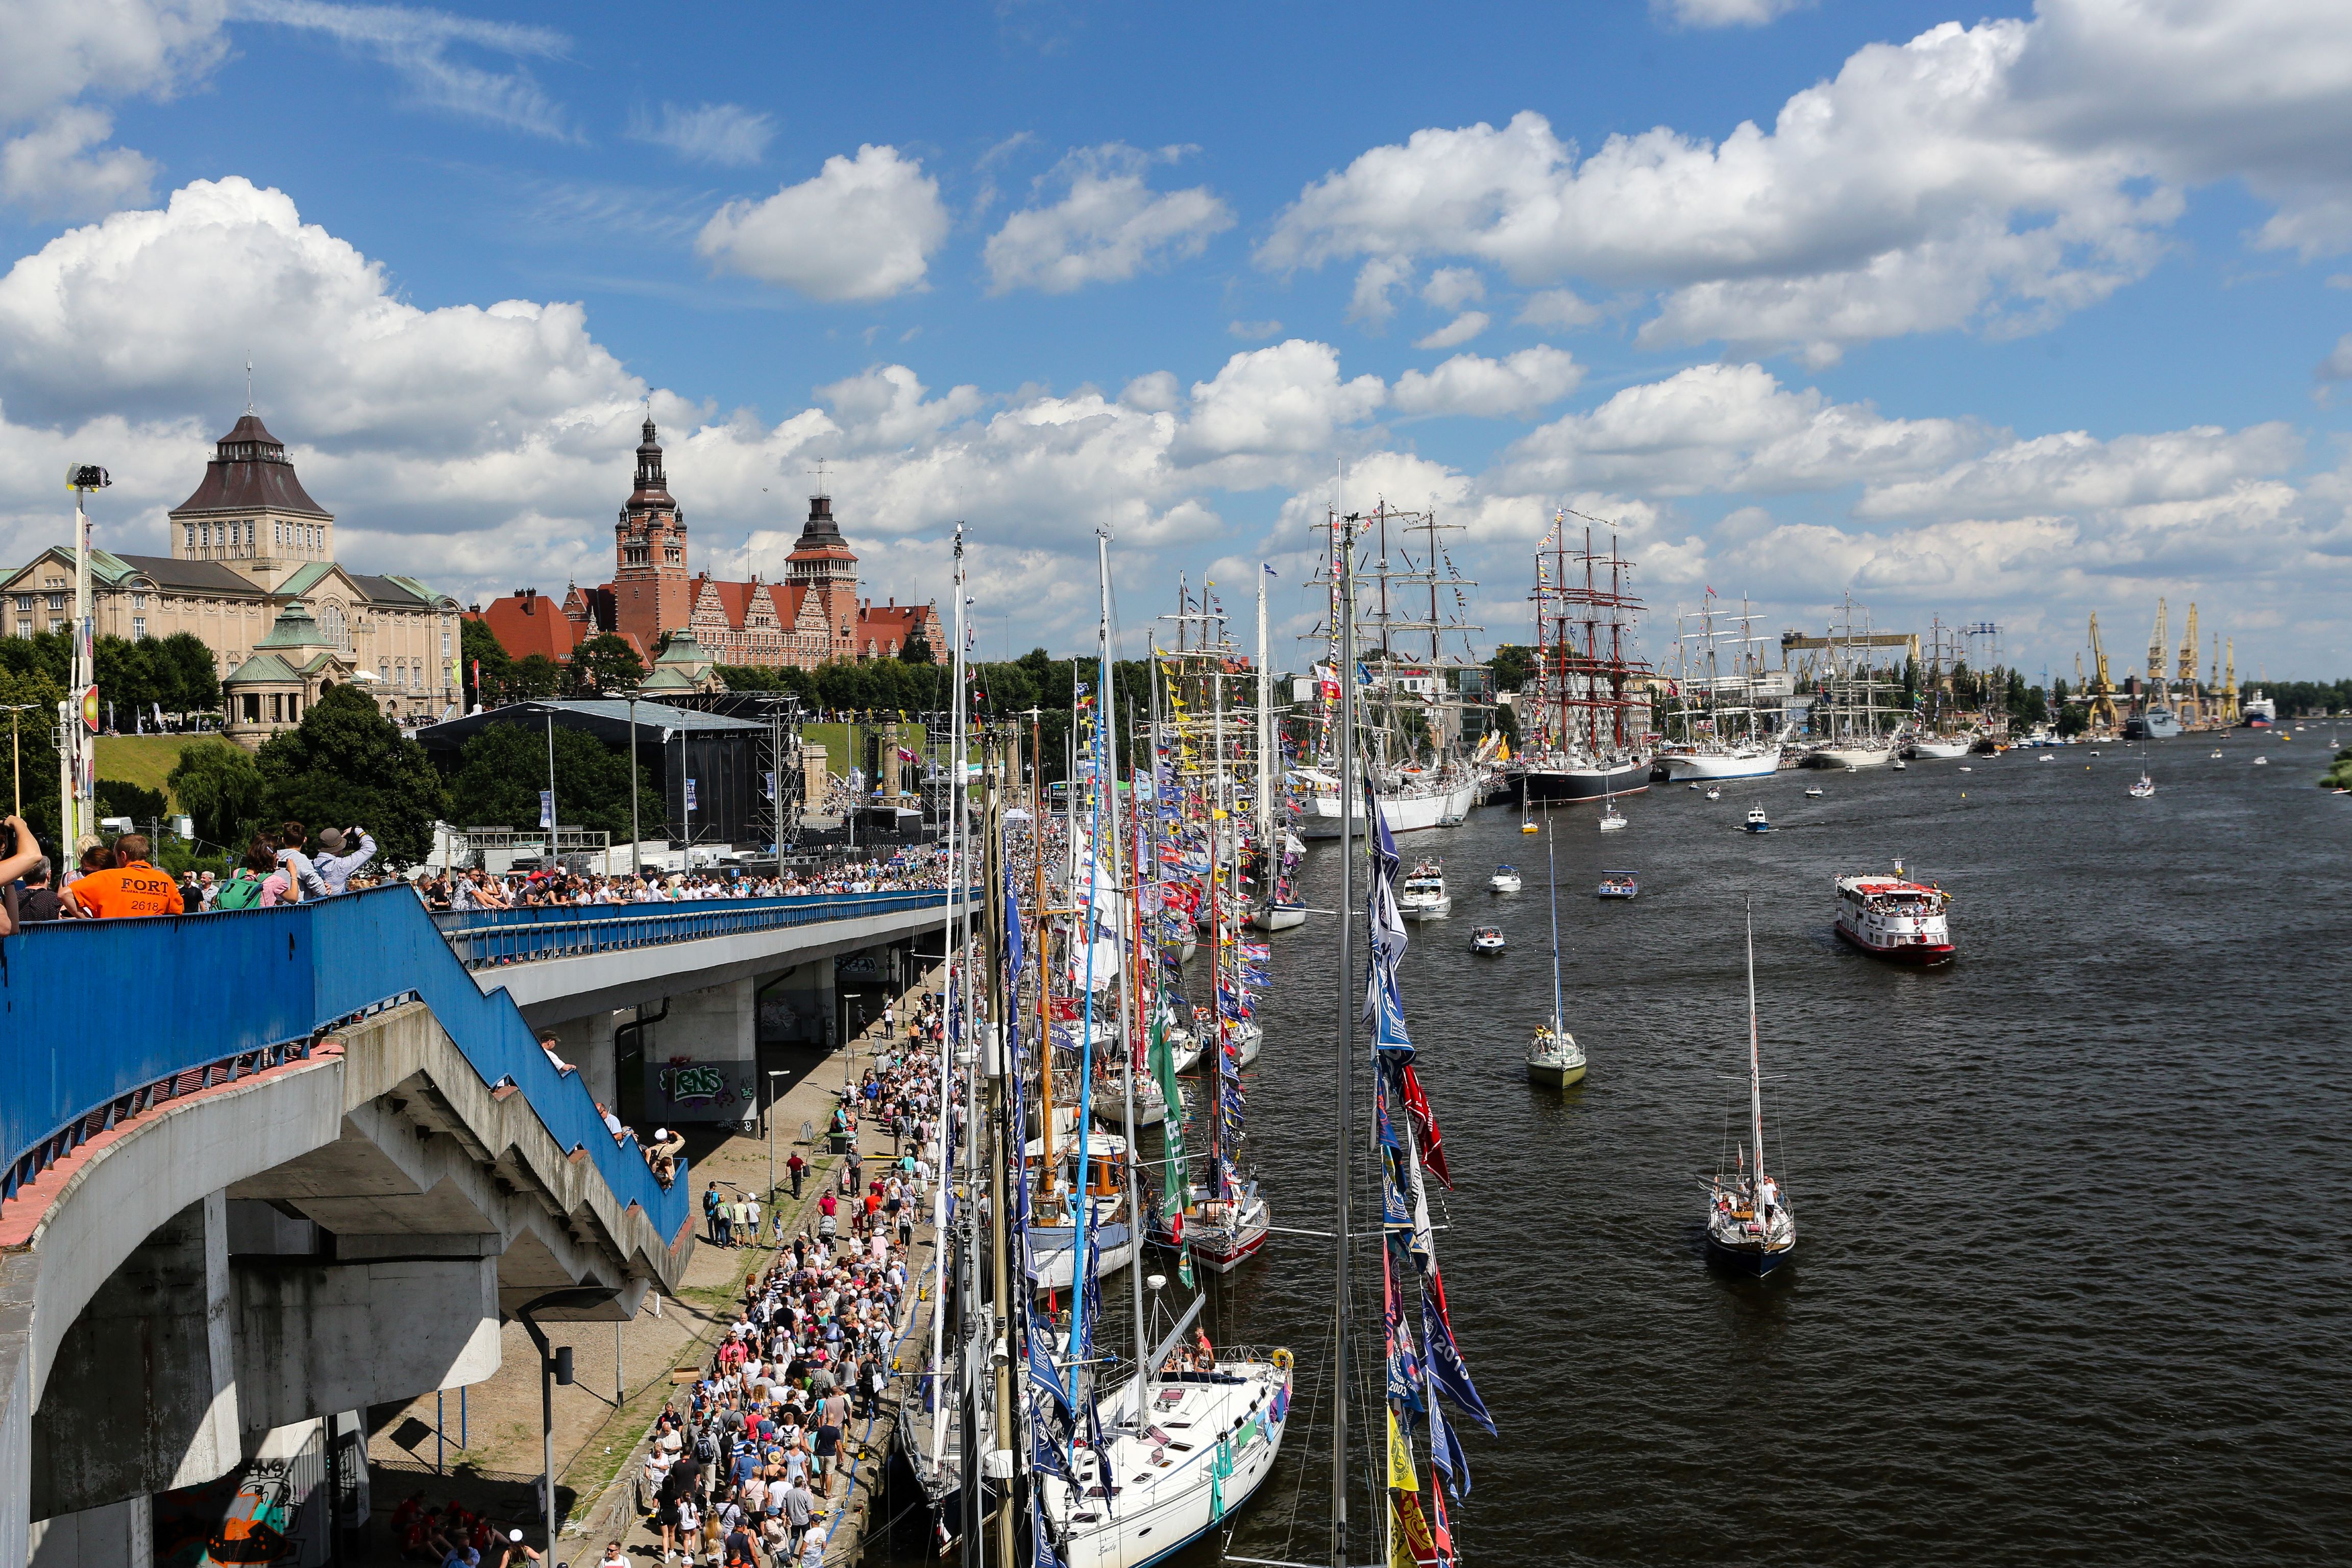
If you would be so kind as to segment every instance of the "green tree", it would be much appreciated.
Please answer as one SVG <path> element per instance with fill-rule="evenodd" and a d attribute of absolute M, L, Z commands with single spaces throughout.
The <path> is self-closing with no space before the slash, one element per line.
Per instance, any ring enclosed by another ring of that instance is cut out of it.
<path fill-rule="evenodd" d="M 583 696 L 621 694 L 641 684 L 646 668 L 625 638 L 613 633 L 604 633 L 583 641 L 574 650 L 569 666 L 573 693 Z"/>
<path fill-rule="evenodd" d="M 112 705 L 118 729 L 129 732 L 134 726 L 134 716 L 160 700 L 161 693 L 148 644 L 112 637 L 100 637 L 94 647 L 94 672 L 101 701 Z"/>
<path fill-rule="evenodd" d="M 902 644 L 898 655 L 898 659 L 908 664 L 930 665 L 938 662 L 926 633 L 919 628 L 910 634 Z"/>
<path fill-rule="evenodd" d="M 446 797 L 441 780 L 420 745 L 404 738 L 365 693 L 353 686 L 333 687 L 309 708 L 299 726 L 266 741 L 255 760 L 266 785 L 267 821 L 299 820 L 312 830 L 357 825 L 371 830 L 387 862 L 394 866 L 416 863 L 430 850 L 434 821 L 446 816 Z"/>
<path fill-rule="evenodd" d="M 502 694 L 511 700 L 549 699 L 556 697 L 564 689 L 566 675 L 563 668 L 544 654 L 533 653 L 512 664 L 507 675 Z"/>
<path fill-rule="evenodd" d="M 0 668 L 16 676 L 42 675 L 62 689 L 70 679 L 71 653 L 70 640 L 65 634 L 43 632 L 29 638 L 0 637 Z"/>
<path fill-rule="evenodd" d="M 1517 692 L 1534 673 L 1538 650 L 1520 645 L 1503 644 L 1497 646 L 1490 661 L 1497 695 Z"/>
<path fill-rule="evenodd" d="M 156 676 L 160 702 L 167 710 L 183 715 L 218 710 L 221 696 L 218 671 L 212 652 L 198 636 L 183 630 L 151 644 L 150 660 Z"/>
<path fill-rule="evenodd" d="M 461 677 L 467 710 L 488 704 L 505 690 L 512 661 L 484 621 L 467 616 L 460 621 Z M 480 689 L 476 688 L 478 668 Z"/>
<path fill-rule="evenodd" d="M 2336 753 L 2330 770 L 2319 782 L 2322 786 L 2336 789 L 2352 789 L 2352 747 L 2346 747 Z"/>
<path fill-rule="evenodd" d="M 450 811 L 458 825 L 536 829 L 540 823 L 540 794 L 548 786 L 548 731 L 525 724 L 495 723 L 488 726 L 464 744 L 449 785 Z M 558 728 L 551 734 L 559 826 L 603 829 L 617 843 L 627 843 L 631 826 L 629 765 L 625 749 L 612 748 L 584 731 Z M 641 809 L 657 823 L 662 807 L 660 787 L 651 769 L 638 768 Z"/>
<path fill-rule="evenodd" d="M 172 793 L 193 820 L 196 837 L 235 856 L 241 854 L 261 820 L 268 795 L 265 782 L 253 755 L 241 747 L 221 741 L 207 741 L 184 748 L 166 781 Z"/>
<path fill-rule="evenodd" d="M 163 793 L 126 781 L 101 778 L 96 781 L 94 794 L 100 817 L 128 817 L 134 823 L 136 831 L 146 833 L 167 816 L 168 802 Z"/>

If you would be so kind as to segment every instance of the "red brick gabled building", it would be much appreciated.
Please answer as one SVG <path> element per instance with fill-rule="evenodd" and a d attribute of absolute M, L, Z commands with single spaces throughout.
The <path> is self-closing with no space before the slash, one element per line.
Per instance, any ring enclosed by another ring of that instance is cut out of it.
<path fill-rule="evenodd" d="M 669 491 L 656 426 L 644 423 L 634 488 L 615 526 L 615 579 L 599 587 L 571 586 L 561 606 L 530 590 L 499 599 L 480 616 L 512 658 L 538 652 L 562 662 L 578 644 L 604 631 L 618 631 L 650 665 L 665 633 L 689 632 L 712 659 L 720 664 L 812 668 L 825 661 L 894 658 L 919 633 L 937 658 L 945 656 L 935 604 L 875 606 L 859 598 L 858 558 L 841 533 L 828 495 L 815 495 L 781 583 L 726 581 L 689 571 L 684 512 Z"/>

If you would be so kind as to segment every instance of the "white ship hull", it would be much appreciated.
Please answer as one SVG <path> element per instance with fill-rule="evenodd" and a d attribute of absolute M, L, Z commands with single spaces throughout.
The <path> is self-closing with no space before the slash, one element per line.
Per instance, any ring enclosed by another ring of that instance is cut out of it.
<path fill-rule="evenodd" d="M 1895 758 L 1892 750 L 1883 747 L 1826 747 L 1811 754 L 1827 765 L 1855 768 L 1885 765 Z"/>
<path fill-rule="evenodd" d="M 1918 760 L 1952 760 L 1969 755 L 1972 742 L 1966 740 L 1923 740 L 1913 742 L 1909 749 L 1911 756 Z"/>
<path fill-rule="evenodd" d="M 1066 1226 L 1031 1226 L 1027 1240 L 1033 1266 L 1031 1277 L 1034 1290 L 1068 1292 L 1076 1271 L 1076 1242 L 1074 1227 Z M 1097 1224 L 1092 1258 L 1094 1277 L 1099 1281 L 1134 1260 L 1136 1239 L 1124 1220 Z"/>
<path fill-rule="evenodd" d="M 1776 742 L 1768 746 L 1739 748 L 1726 752 L 1675 752 L 1660 753 L 1654 761 L 1675 780 L 1714 780 L 1771 776 L 1780 768 L 1782 748 Z"/>
<path fill-rule="evenodd" d="M 1392 835 L 1455 825 L 1465 819 L 1480 791 L 1475 776 L 1465 776 L 1454 782 L 1434 787 L 1416 787 L 1381 797 L 1382 813 Z M 1331 839 L 1339 837 L 1339 810 L 1337 785 L 1318 786 L 1297 828 L 1304 839 Z M 1358 835 L 1368 831 L 1361 796 L 1355 801 L 1353 829 Z"/>

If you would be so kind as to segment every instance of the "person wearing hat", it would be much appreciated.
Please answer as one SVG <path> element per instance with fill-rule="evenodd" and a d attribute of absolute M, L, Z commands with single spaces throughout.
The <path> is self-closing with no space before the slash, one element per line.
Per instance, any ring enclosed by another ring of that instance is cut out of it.
<path fill-rule="evenodd" d="M 378 845 L 363 828 L 353 826 L 347 829 L 324 828 L 319 835 L 320 854 L 313 862 L 319 876 L 330 895 L 346 892 L 351 876 L 375 857 Z M 348 847 L 355 842 L 356 849 Z"/>

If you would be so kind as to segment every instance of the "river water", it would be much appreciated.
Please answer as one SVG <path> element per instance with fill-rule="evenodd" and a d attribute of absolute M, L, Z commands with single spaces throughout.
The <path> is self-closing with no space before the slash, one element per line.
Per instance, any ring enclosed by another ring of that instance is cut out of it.
<path fill-rule="evenodd" d="M 2086 748 L 1730 783 L 1717 803 L 1676 785 L 1622 801 L 1630 829 L 1602 837 L 1590 807 L 1554 814 L 1567 1019 L 1592 1061 L 1587 1081 L 1564 1092 L 1528 1085 L 1520 1051 L 1550 1005 L 1544 845 L 1507 807 L 1402 841 L 1405 857 L 1443 856 L 1455 904 L 1450 920 L 1415 926 L 1402 976 L 1408 1015 L 1459 1189 L 1445 1198 L 1440 1246 L 1459 1343 L 1502 1432 L 1465 1435 L 1475 1493 L 1454 1518 L 1466 1563 L 2312 1563 L 2352 1556 L 2352 1307 L 2338 1184 L 2352 1184 L 2344 993 L 2352 802 L 2313 788 L 2330 729 L 2301 736 L 2187 737 L 2153 746 L 2154 800 L 2128 799 L 2137 755 Z M 1279 1468 L 1240 1519 L 1226 1551 L 1260 1559 L 1328 1560 L 1330 1245 L 1281 1235 L 1213 1293 L 1220 1338 L 1297 1350 L 1301 1392 Z M 1252 1155 L 1283 1226 L 1330 1230 L 1335 1068 L 1332 921 L 1275 935 L 1265 1051 L 1248 1083 Z M 1711 1274 L 1700 1252 L 1701 1179 L 1745 1111 L 1743 904 L 1752 904 L 1770 1152 L 1801 1223 L 1795 1260 L 1762 1282 Z M 1845 951 L 1832 934 L 1832 879 L 1899 858 L 1953 893 L 1958 963 L 1922 973 Z M 1305 900 L 1333 906 L 1337 847 L 1318 846 L 1306 867 Z M 1603 906 L 1592 891 L 1604 867 L 1641 873 L 1639 900 Z M 1508 953 L 1474 957 L 1471 927 L 1502 926 Z M 1516 897 L 1485 889 L 1503 860 L 1528 879 Z M 1377 1561 L 1378 1535 L 1360 1527 L 1349 1560 Z M 1774 833 L 1739 831 L 1751 804 L 1769 809 Z"/>

